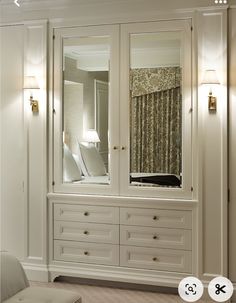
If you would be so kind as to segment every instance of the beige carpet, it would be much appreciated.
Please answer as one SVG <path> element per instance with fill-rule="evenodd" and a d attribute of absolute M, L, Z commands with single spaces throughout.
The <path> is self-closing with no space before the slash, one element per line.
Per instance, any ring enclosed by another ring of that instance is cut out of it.
<path fill-rule="evenodd" d="M 31 282 L 31 285 L 36 286 L 50 287 L 64 289 L 73 291 L 79 293 L 82 298 L 82 303 L 177 303 L 184 302 L 177 295 L 173 294 L 160 293 L 148 291 L 133 290 L 116 288 L 114 287 L 109 287 L 79 284 L 71 283 L 57 282 L 51 283 Z M 203 303 L 207 301 L 198 301 L 198 303 Z"/>

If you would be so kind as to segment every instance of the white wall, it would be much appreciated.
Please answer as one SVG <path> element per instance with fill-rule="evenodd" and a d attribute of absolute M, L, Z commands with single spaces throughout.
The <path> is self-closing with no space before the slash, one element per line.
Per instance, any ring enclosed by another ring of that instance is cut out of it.
<path fill-rule="evenodd" d="M 0 95 L 1 107 L 0 111 L 1 133 L 1 163 L 0 167 L 1 185 L 1 235 L 0 248 L 5 249 L 16 255 L 21 259 L 24 260 L 25 222 L 25 213 L 24 192 L 23 192 L 25 181 L 24 144 L 24 119 L 23 88 L 24 56 L 24 27 L 22 25 L 7 27 L 0 27 Z"/>
<path fill-rule="evenodd" d="M 24 27 L 24 76 L 33 75 L 38 79 L 40 89 L 34 92 L 34 98 L 39 101 L 39 113 L 33 113 L 25 93 L 25 104 L 24 108 L 25 114 L 25 120 L 24 118 L 25 127 L 24 131 L 25 135 L 24 146 L 25 144 L 25 155 L 27 159 L 27 181 L 25 199 L 26 208 L 25 213 L 25 237 L 24 262 L 30 279 L 35 279 L 34 273 L 36 267 L 37 275 L 37 279 L 42 280 L 47 279 L 47 197 L 47 188 L 48 184 L 47 177 L 47 86 L 47 21 L 44 20 L 25 22 Z"/>
<path fill-rule="evenodd" d="M 73 153 L 78 154 L 78 140 L 83 142 L 83 84 L 79 83 L 71 82 L 71 83 L 64 85 L 64 130 L 65 142 Z"/>
<path fill-rule="evenodd" d="M 229 58 L 229 80 L 230 84 L 229 101 L 229 183 L 230 193 L 229 216 L 229 276 L 236 286 L 236 233 L 236 181 L 236 117 L 235 119 L 236 111 L 236 52 L 236 7 L 230 11 L 229 34 L 230 43 Z M 234 301 L 236 302 L 236 295 L 235 293 Z"/>
<path fill-rule="evenodd" d="M 218 275 L 227 275 L 227 189 L 227 56 L 226 52 L 227 46 L 227 10 L 206 10 L 199 13 L 198 23 L 199 21 L 198 34 L 199 32 L 198 46 L 199 95 L 198 99 L 199 115 L 199 135 L 200 161 L 200 177 L 199 182 L 201 194 L 200 199 L 200 216 L 199 221 L 202 231 L 202 236 L 199 248 L 201 247 L 200 257 L 202 278 L 207 281 Z M 207 96 L 209 91 L 209 87 L 203 87 L 201 84 L 203 74 L 206 69 L 212 69 L 216 70 L 221 85 L 212 88 L 214 94 L 217 98 L 217 111 L 214 113 L 209 113 Z"/>

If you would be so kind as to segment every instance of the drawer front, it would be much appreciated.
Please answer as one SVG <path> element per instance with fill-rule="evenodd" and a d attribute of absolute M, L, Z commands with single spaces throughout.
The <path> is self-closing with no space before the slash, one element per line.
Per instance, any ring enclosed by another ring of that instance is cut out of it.
<path fill-rule="evenodd" d="M 105 243 L 115 244 L 119 244 L 119 225 L 103 224 L 88 223 L 84 223 L 65 221 L 54 221 L 54 239 L 61 240 L 70 240 L 90 242 Z"/>
<path fill-rule="evenodd" d="M 127 267 L 148 269 L 165 271 L 180 272 L 187 273 L 191 273 L 192 269 L 192 259 L 190 251 L 172 250 L 166 249 L 146 248 L 142 247 L 126 246 L 121 246 L 120 251 L 120 265 Z"/>
<path fill-rule="evenodd" d="M 119 208 L 115 207 L 102 207 L 104 206 L 99 207 L 95 206 L 79 205 L 55 204 L 54 207 L 54 219 L 56 220 L 71 221 L 102 223 L 119 224 Z"/>
<path fill-rule="evenodd" d="M 192 216 L 191 211 L 166 210 L 154 209 L 149 209 L 127 208 L 120 208 L 120 220 L 121 224 L 126 225 L 148 226 L 155 227 L 179 228 L 186 229 L 192 229 Z"/>
<path fill-rule="evenodd" d="M 119 265 L 119 245 L 99 244 L 83 242 L 63 241 L 54 240 L 54 260 L 73 262 L 77 262 L 90 263 L 108 265 Z"/>
<path fill-rule="evenodd" d="M 175 249 L 190 250 L 192 245 L 191 240 L 191 230 L 175 229 L 157 228 L 147 227 L 131 226 L 121 225 L 120 234 L 120 238 L 121 244 L 125 245 L 129 245 L 149 247 L 155 247 Z"/>

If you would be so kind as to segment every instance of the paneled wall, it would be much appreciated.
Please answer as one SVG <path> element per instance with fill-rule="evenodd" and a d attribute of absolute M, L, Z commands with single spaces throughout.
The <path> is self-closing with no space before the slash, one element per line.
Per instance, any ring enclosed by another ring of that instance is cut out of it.
<path fill-rule="evenodd" d="M 230 86 L 229 97 L 229 184 L 230 192 L 229 215 L 229 275 L 230 279 L 234 282 L 236 288 L 236 261 L 235 263 L 236 255 L 236 219 L 235 221 L 236 213 L 236 121 L 235 117 L 236 111 L 236 7 L 230 10 L 229 21 L 229 47 L 230 45 L 229 54 L 229 82 Z M 236 302 L 236 292 L 233 300 Z"/>
<path fill-rule="evenodd" d="M 35 266 L 37 271 L 37 279 L 47 280 L 47 269 L 46 265 L 47 259 L 47 195 L 47 127 L 47 21 L 36 21 L 25 22 L 24 29 L 24 76 L 35 76 L 39 84 L 40 90 L 34 90 L 34 98 L 38 100 L 39 104 L 39 113 L 33 113 L 27 98 L 27 90 L 25 94 L 25 155 L 27 159 L 26 167 L 27 171 L 27 191 L 25 197 L 26 210 L 25 211 L 26 218 L 25 223 L 25 256 L 24 260 L 29 278 L 34 279 Z"/>
<path fill-rule="evenodd" d="M 38 21 L 17 25 L 4 26 L 0 27 L 0 35 L 1 51 L 0 55 L 1 111 L 1 234 L 1 248 L 15 255 L 21 260 L 28 264 L 29 274 L 34 271 L 34 265 L 37 269 L 37 279 L 47 279 L 47 269 L 41 264 L 46 264 L 46 255 L 47 249 L 46 232 L 47 216 L 46 209 L 47 197 L 47 168 L 46 164 L 47 152 L 46 144 L 47 140 L 46 122 L 47 118 L 46 68 L 47 52 L 47 22 Z M 24 85 L 24 78 L 28 75 L 35 75 L 41 88 L 34 92 L 34 98 L 39 100 L 39 113 L 32 113 L 29 98 L 29 92 L 23 89 Z"/>
<path fill-rule="evenodd" d="M 0 207 L 1 219 L 1 249 L 5 249 L 13 253 L 22 260 L 24 259 L 25 219 L 26 219 L 25 212 L 24 194 L 25 182 L 25 168 L 24 145 L 24 121 L 23 84 L 24 62 L 24 29 L 23 25 L 15 25 L 7 27 L 0 27 L 0 97 L 1 105 L 0 112 L 1 116 L 0 120 L 1 130 L 1 142 L 0 146 L 1 152 L 0 179 L 1 189 L 1 202 Z"/>
<path fill-rule="evenodd" d="M 201 234 L 199 249 L 200 249 L 200 270 L 202 279 L 207 281 L 218 275 L 227 275 L 227 196 L 227 50 L 227 10 L 205 10 L 199 13 L 198 20 L 198 59 L 199 93 L 198 99 L 199 115 L 199 146 L 200 172 L 199 176 L 200 194 L 200 212 L 199 219 Z M 216 70 L 218 78 L 220 82 L 220 86 L 212 86 L 213 93 L 217 98 L 217 112 L 208 112 L 208 99 L 209 87 L 203 86 L 201 84 L 204 71 L 209 69 Z"/>

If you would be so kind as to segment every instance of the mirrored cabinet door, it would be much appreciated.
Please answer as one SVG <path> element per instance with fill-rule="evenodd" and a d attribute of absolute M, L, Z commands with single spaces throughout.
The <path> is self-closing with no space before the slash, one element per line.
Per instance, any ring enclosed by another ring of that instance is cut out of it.
<path fill-rule="evenodd" d="M 54 188 L 55 192 L 97 194 L 116 194 L 118 190 L 118 179 L 119 169 L 118 165 L 119 153 L 118 149 L 119 143 L 119 115 L 119 89 L 118 85 L 119 65 L 119 30 L 118 26 L 93 26 L 89 27 L 83 27 L 56 29 L 54 35 L 54 60 L 53 64 L 54 86 L 53 102 L 54 114 L 54 177 L 55 183 Z"/>
<path fill-rule="evenodd" d="M 183 20 L 179 21 L 167 21 L 121 25 L 121 32 L 121 114 L 121 152 L 120 157 L 121 169 L 120 182 L 122 195 L 130 195 L 175 198 L 191 198 L 192 177 L 191 172 L 191 125 L 192 114 L 191 85 L 191 26 L 190 22 Z"/>

